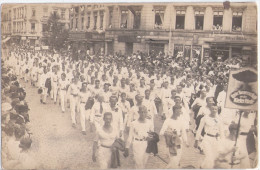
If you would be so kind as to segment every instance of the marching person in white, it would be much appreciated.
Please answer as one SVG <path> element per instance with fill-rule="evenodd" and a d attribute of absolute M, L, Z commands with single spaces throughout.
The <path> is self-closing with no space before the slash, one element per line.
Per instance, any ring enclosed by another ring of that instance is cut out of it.
<path fill-rule="evenodd" d="M 76 125 L 76 118 L 75 120 L 76 112 L 76 107 L 78 99 L 79 89 L 80 91 L 78 84 L 78 77 L 74 77 L 73 79 L 73 83 L 71 84 L 69 88 L 70 96 L 70 105 L 71 115 L 72 123 L 72 127 L 75 127 Z"/>
<path fill-rule="evenodd" d="M 182 113 L 182 108 L 179 106 L 174 106 L 172 110 L 173 112 L 171 118 L 165 120 L 160 132 L 160 135 L 164 135 L 166 133 L 164 132 L 170 133 L 174 133 L 181 139 L 180 148 L 177 147 L 176 150 L 176 155 L 172 155 L 169 151 L 169 153 L 170 160 L 166 168 L 180 168 L 180 161 L 182 154 L 182 143 L 185 143 L 188 148 L 189 146 L 187 139 L 187 136 L 185 124 L 183 122 L 181 115 L 185 113 Z"/>
<path fill-rule="evenodd" d="M 52 88 L 51 92 L 51 96 L 54 100 L 54 104 L 56 104 L 57 100 L 58 86 L 58 76 L 57 71 L 58 71 L 56 66 L 54 66 L 53 69 L 53 71 L 51 75 L 51 84 Z"/>
<path fill-rule="evenodd" d="M 85 107 L 89 97 L 91 96 L 91 92 L 89 91 L 87 91 L 87 83 L 85 82 L 83 83 L 82 84 L 82 88 L 79 94 L 80 106 L 80 119 L 82 131 L 83 136 L 84 135 L 86 135 L 86 120 L 89 120 L 90 116 L 90 111 L 91 111 L 90 109 L 86 110 Z"/>
<path fill-rule="evenodd" d="M 126 149 L 128 154 L 128 150 L 131 144 L 133 144 L 133 151 L 135 164 L 135 168 L 138 169 L 144 169 L 146 165 L 148 158 L 149 154 L 147 153 L 146 152 L 147 144 L 148 132 L 152 132 L 154 131 L 154 127 L 152 122 L 148 119 L 146 119 L 147 115 L 147 108 L 144 106 L 139 106 L 138 115 L 139 113 L 139 118 L 131 123 L 130 128 L 130 130 L 126 145 Z"/>
<path fill-rule="evenodd" d="M 126 127 L 127 122 L 129 118 L 128 119 L 129 115 L 130 108 L 130 104 L 126 99 L 126 93 L 122 92 L 124 93 L 121 93 L 121 99 L 118 103 L 118 105 L 121 109 L 123 114 L 124 128 Z"/>
<path fill-rule="evenodd" d="M 59 91 L 61 106 L 62 113 L 66 112 L 65 111 L 65 103 L 67 94 L 68 86 L 69 88 L 69 83 L 66 79 L 66 74 L 64 73 L 61 74 L 61 80 L 60 78 L 58 82 L 59 86 L 58 84 L 59 88 Z"/>
<path fill-rule="evenodd" d="M 154 124 L 154 116 L 157 115 L 157 111 L 154 100 L 151 99 L 150 96 L 151 93 L 149 89 L 148 89 L 146 90 L 145 91 L 145 97 L 143 101 L 143 105 L 146 106 L 148 112 L 147 114 L 147 118 L 151 119 Z"/>
<path fill-rule="evenodd" d="M 99 164 L 101 169 L 106 169 L 110 168 L 111 160 L 111 156 L 112 152 L 111 147 L 114 142 L 118 136 L 117 129 L 114 128 L 111 124 L 111 123 L 113 120 L 113 118 L 112 113 L 108 112 L 105 112 L 103 116 L 104 125 L 100 127 L 97 127 L 96 134 L 96 136 L 94 140 L 93 147 L 92 159 L 95 163 L 96 161 L 96 154 L 98 154 L 98 158 Z M 97 151 L 98 148 L 98 153 Z"/>
<path fill-rule="evenodd" d="M 45 87 L 45 83 L 47 79 L 48 78 L 49 78 L 48 74 L 47 73 L 47 68 L 44 68 L 44 72 L 40 77 L 39 85 L 41 89 L 42 87 L 41 100 L 40 98 L 41 103 L 46 104 L 47 92 L 48 89 Z"/>
<path fill-rule="evenodd" d="M 203 127 L 205 130 L 205 135 L 201 145 L 205 154 L 205 156 L 204 160 L 201 165 L 201 168 L 211 169 L 214 168 L 214 163 L 217 158 L 219 152 L 219 148 L 220 142 L 219 144 L 220 139 L 223 139 L 224 134 L 223 136 L 222 124 L 221 120 L 218 117 L 218 107 L 216 106 L 211 106 L 210 109 L 210 114 L 206 115 L 202 118 L 197 132 L 196 135 L 194 147 L 197 148 L 198 146 L 198 141 L 200 138 Z"/>

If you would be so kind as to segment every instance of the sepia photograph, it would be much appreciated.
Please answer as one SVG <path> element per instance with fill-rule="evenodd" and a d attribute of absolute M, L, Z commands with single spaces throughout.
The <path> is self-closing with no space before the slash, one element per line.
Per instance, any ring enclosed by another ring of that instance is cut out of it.
<path fill-rule="evenodd" d="M 74 3 L 70 1 L 62 3 L 1 3 L 1 169 L 30 170 L 30 169 L 53 170 L 57 169 L 72 170 L 111 169 L 250 169 L 258 167 L 258 52 L 258 23 L 257 3 L 253 1 L 218 1 L 184 2 L 180 1 L 167 2 L 98 2 Z"/>

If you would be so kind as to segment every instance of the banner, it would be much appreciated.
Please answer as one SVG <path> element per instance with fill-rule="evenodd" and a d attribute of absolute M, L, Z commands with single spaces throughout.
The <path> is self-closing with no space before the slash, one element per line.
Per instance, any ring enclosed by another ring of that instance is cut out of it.
<path fill-rule="evenodd" d="M 225 107 L 227 108 L 231 108 L 245 110 L 257 110 L 258 104 L 258 100 L 257 87 L 258 89 L 257 82 L 257 72 L 255 69 L 251 68 L 241 68 L 243 69 L 235 70 L 231 70 L 229 76 L 228 88 L 227 93 Z"/>
<path fill-rule="evenodd" d="M 49 46 L 42 46 L 42 49 L 46 50 L 49 49 Z"/>
<path fill-rule="evenodd" d="M 35 47 L 35 50 L 41 50 L 41 48 L 39 47 Z"/>

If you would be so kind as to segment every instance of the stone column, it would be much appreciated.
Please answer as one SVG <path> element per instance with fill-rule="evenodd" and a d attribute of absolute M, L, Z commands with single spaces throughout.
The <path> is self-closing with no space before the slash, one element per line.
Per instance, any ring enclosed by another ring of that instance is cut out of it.
<path fill-rule="evenodd" d="M 188 6 L 186 11 L 185 18 L 185 25 L 184 29 L 187 30 L 194 30 L 195 28 L 195 23 L 194 10 L 192 6 Z"/>
<path fill-rule="evenodd" d="M 231 8 L 227 9 L 229 10 L 225 9 L 224 11 L 223 18 L 223 31 L 231 31 L 232 29 L 232 18 L 233 16 Z"/>
<path fill-rule="evenodd" d="M 207 7 L 205 11 L 204 18 L 204 27 L 203 25 L 204 30 L 212 30 L 213 22 L 213 12 L 212 7 Z"/>

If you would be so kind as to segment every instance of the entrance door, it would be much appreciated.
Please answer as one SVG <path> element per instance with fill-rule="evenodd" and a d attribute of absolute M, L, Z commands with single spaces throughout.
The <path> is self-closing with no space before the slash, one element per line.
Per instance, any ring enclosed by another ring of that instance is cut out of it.
<path fill-rule="evenodd" d="M 125 51 L 126 55 L 131 55 L 133 52 L 133 43 L 129 43 L 127 42 L 125 46 Z"/>

